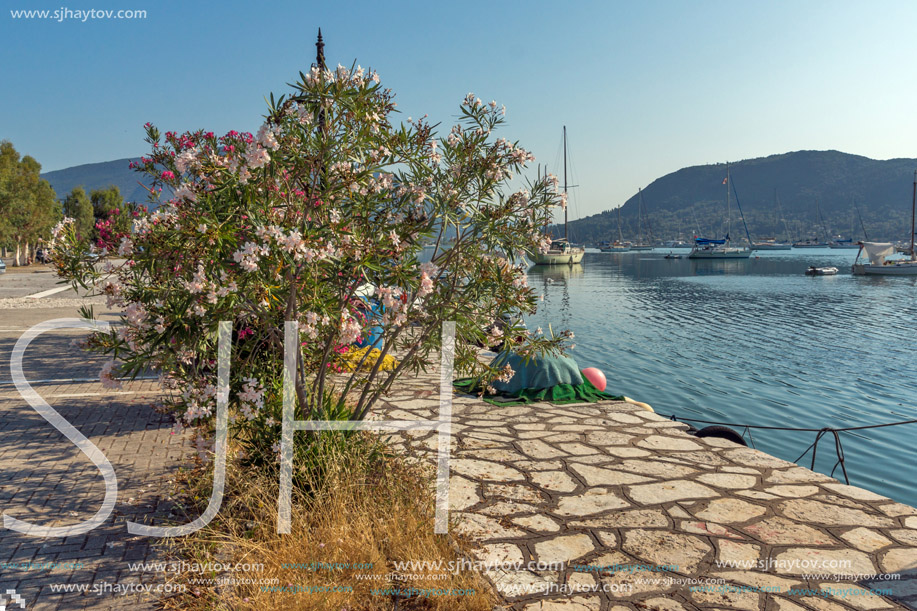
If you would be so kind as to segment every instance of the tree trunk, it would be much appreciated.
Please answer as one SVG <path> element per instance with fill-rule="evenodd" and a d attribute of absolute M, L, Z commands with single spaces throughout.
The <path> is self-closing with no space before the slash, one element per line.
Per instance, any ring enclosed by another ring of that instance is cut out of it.
<path fill-rule="evenodd" d="M 13 266 L 17 267 L 21 265 L 20 261 L 21 243 L 17 237 Z"/>
<path fill-rule="evenodd" d="M 24 250 L 25 258 L 25 265 L 30 265 L 33 260 L 34 260 L 32 251 L 31 251 L 29 242 L 26 241 Z"/>

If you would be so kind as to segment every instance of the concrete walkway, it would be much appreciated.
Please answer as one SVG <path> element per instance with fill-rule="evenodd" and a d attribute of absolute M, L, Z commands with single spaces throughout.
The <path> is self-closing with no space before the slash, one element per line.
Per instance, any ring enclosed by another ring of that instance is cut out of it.
<path fill-rule="evenodd" d="M 501 566 L 485 572 L 511 609 L 567 611 L 645 609 L 671 610 L 720 608 L 771 611 L 917 608 L 917 510 L 766 454 L 721 439 L 689 437 L 680 425 L 628 403 L 556 406 L 495 407 L 467 394 L 454 396 L 450 502 L 456 531 L 477 541 L 476 559 Z M 376 409 L 375 419 L 435 419 L 439 409 L 438 377 L 433 374 L 404 382 Z M 412 431 L 395 438 L 396 445 L 425 460 L 435 459 L 436 432 Z M 887 574 L 901 576 L 893 582 L 874 576 Z"/>

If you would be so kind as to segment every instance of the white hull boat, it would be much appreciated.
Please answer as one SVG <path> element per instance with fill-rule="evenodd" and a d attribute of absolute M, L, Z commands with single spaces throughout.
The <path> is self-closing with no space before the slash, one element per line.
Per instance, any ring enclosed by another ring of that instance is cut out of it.
<path fill-rule="evenodd" d="M 716 246 L 708 248 L 698 248 L 697 245 L 687 257 L 691 259 L 746 259 L 750 257 L 751 251 L 747 248 Z"/>
<path fill-rule="evenodd" d="M 549 249 L 545 252 L 539 252 L 531 255 L 533 262 L 537 265 L 572 265 L 580 263 L 583 259 L 585 252 L 584 248 L 570 244 L 567 238 L 568 217 L 566 206 L 564 209 L 564 237 L 562 238 L 553 240 Z M 566 148 L 566 128 L 564 125 L 563 132 L 564 168 L 564 194 L 567 195 Z"/>
<path fill-rule="evenodd" d="M 861 249 L 852 268 L 852 274 L 857 275 L 894 276 L 917 276 L 917 255 L 914 242 L 915 228 L 915 218 L 917 218 L 917 170 L 915 170 L 913 188 L 912 213 L 911 240 L 909 251 L 910 255 L 909 259 L 898 259 L 886 260 L 886 257 L 896 254 L 897 247 L 891 243 L 881 243 L 865 242 L 860 245 Z M 870 263 L 858 263 L 860 255 L 865 251 Z"/>

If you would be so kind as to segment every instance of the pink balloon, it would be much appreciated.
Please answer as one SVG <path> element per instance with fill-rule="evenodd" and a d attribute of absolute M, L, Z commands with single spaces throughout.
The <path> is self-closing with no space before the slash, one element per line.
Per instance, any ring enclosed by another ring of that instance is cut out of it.
<path fill-rule="evenodd" d="M 582 369 L 583 376 L 594 386 L 600 391 L 604 391 L 607 384 L 606 377 L 602 371 L 593 367 Z"/>

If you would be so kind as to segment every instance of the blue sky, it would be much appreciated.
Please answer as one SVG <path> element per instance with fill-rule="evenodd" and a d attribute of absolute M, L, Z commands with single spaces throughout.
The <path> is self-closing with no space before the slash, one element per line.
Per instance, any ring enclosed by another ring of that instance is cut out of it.
<path fill-rule="evenodd" d="M 557 172 L 561 126 L 567 125 L 577 188 L 573 217 L 612 208 L 658 177 L 686 166 L 765 156 L 800 149 L 835 149 L 879 159 L 917 156 L 917 75 L 910 62 L 917 54 L 917 2 L 834 2 L 618 1 L 552 2 L 499 0 L 451 2 L 184 2 L 136 0 L 59 1 L 5 0 L 0 20 L 2 79 L 0 90 L 0 136 L 42 163 L 45 171 L 145 153 L 141 126 L 148 120 L 165 129 L 255 130 L 260 123 L 265 95 L 287 91 L 285 84 L 313 61 L 316 29 L 322 27 L 329 65 L 357 63 L 377 69 L 384 84 L 394 90 L 404 117 L 426 114 L 448 126 L 466 92 L 507 105 L 509 122 L 502 135 L 517 140 Z M 12 19 L 10 9 L 146 9 L 147 19 L 68 21 Z"/>

